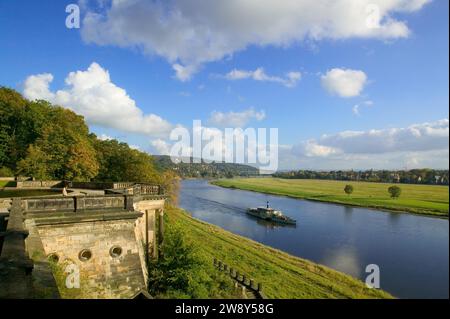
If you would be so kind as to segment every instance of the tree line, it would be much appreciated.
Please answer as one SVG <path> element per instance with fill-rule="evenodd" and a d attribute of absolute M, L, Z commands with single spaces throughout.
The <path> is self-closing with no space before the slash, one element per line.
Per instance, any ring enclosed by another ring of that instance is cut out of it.
<path fill-rule="evenodd" d="M 316 179 L 331 180 L 354 181 L 376 182 L 391 183 L 417 184 L 440 185 L 449 185 L 449 170 L 425 169 L 413 169 L 411 170 L 388 170 L 344 171 L 321 171 L 303 170 L 284 172 L 278 172 L 272 176 L 279 178 L 292 179 Z"/>
<path fill-rule="evenodd" d="M 206 163 L 202 158 L 201 163 L 194 163 L 192 158 L 190 158 L 190 163 L 174 163 L 169 156 L 161 156 L 154 156 L 155 164 L 156 167 L 162 170 L 170 170 L 174 172 L 182 178 L 223 178 L 244 177 L 259 176 L 259 169 L 248 165 L 231 163 L 215 162 Z"/>
<path fill-rule="evenodd" d="M 117 182 L 121 181 L 155 183 L 173 187 L 174 174 L 170 171 L 163 172 L 156 169 L 151 155 L 131 148 L 125 143 L 114 140 L 100 140 L 95 134 L 91 133 L 83 117 L 69 110 L 42 100 L 32 101 L 25 99 L 20 93 L 8 88 L 0 87 L 0 177 L 11 176 L 23 176 L 32 177 L 39 180 L 60 180 Z"/>

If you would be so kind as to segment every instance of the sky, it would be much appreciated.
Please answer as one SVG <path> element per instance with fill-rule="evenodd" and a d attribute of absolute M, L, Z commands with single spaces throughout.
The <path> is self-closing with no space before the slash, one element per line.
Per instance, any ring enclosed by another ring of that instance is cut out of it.
<path fill-rule="evenodd" d="M 278 169 L 406 169 L 427 167 L 448 169 L 449 117 L 449 2 L 445 0 L 355 0 L 316 1 L 302 0 L 175 0 L 159 1 L 141 0 L 23 1 L 0 0 L 0 85 L 14 88 L 29 99 L 44 99 L 73 110 L 85 117 L 91 130 L 104 139 L 115 138 L 150 154 L 167 154 L 175 142 L 169 138 L 174 128 L 186 128 L 192 132 L 193 120 L 201 120 L 205 131 L 220 131 L 226 128 L 278 128 Z M 77 4 L 80 14 L 80 28 L 74 28 L 73 11 L 65 12 L 69 4 Z"/>

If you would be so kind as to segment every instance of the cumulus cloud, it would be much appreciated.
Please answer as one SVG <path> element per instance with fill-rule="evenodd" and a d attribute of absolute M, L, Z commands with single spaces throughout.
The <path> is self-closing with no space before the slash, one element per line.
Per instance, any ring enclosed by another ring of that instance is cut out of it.
<path fill-rule="evenodd" d="M 272 76 L 268 75 L 262 67 L 260 67 L 253 71 L 235 69 L 226 74 L 224 77 L 229 80 L 235 80 L 252 79 L 256 81 L 266 82 L 270 82 L 279 83 L 289 88 L 295 87 L 300 80 L 302 76 L 300 72 L 293 71 L 286 73 L 285 77 Z"/>
<path fill-rule="evenodd" d="M 246 126 L 251 120 L 262 121 L 267 116 L 263 110 L 259 111 L 256 111 L 252 108 L 240 112 L 229 112 L 225 113 L 216 111 L 212 112 L 211 116 L 208 121 L 209 124 L 220 127 L 241 128 Z"/>
<path fill-rule="evenodd" d="M 394 17 L 399 13 L 408 13 L 420 10 L 431 0 L 362 0 L 354 1 L 344 0 L 326 1 L 304 0 L 265 0 L 263 4 L 257 0 L 170 0 L 166 1 L 128 0 L 115 0 L 103 1 L 101 7 L 96 0 L 86 0 L 85 16 L 82 27 L 82 35 L 85 42 L 101 45 L 115 45 L 120 47 L 137 48 L 150 55 L 155 54 L 166 58 L 176 71 L 177 78 L 186 81 L 196 72 L 201 64 L 219 60 L 251 45 L 284 47 L 306 40 L 318 41 L 326 39 L 373 38 L 380 39 L 393 39 L 409 37 L 410 31 L 405 22 Z"/>
<path fill-rule="evenodd" d="M 170 155 L 170 150 L 171 146 L 169 143 L 162 139 L 157 139 L 152 141 L 151 140 L 151 144 L 156 151 L 157 151 L 158 155 Z"/>
<path fill-rule="evenodd" d="M 393 128 L 377 130 L 359 131 L 346 131 L 323 136 L 319 138 L 301 142 L 293 146 L 286 146 L 280 150 L 280 167 L 285 168 L 337 169 L 366 168 L 381 168 L 399 169 L 406 165 L 410 168 L 425 167 L 448 168 L 449 138 L 449 119 L 443 119 L 435 122 L 416 124 L 403 128 Z"/>
<path fill-rule="evenodd" d="M 114 140 L 114 138 L 110 136 L 105 134 L 100 134 L 102 135 L 98 136 L 98 139 L 102 141 L 107 141 Z"/>
<path fill-rule="evenodd" d="M 32 100 L 39 99 L 44 99 L 56 104 L 69 108 L 85 117 L 88 123 L 133 133 L 138 133 L 159 136 L 167 135 L 172 126 L 169 122 L 154 114 L 144 114 L 142 110 L 137 106 L 135 101 L 131 98 L 124 89 L 119 87 L 112 82 L 108 71 L 104 69 L 98 64 L 93 62 L 86 71 L 71 72 L 65 80 L 66 88 L 53 92 L 50 91 L 49 86 L 53 79 L 51 74 L 30 75 L 25 81 L 23 93 L 25 97 Z"/>
<path fill-rule="evenodd" d="M 444 149 L 448 149 L 449 137 L 449 123 L 448 118 L 430 123 L 417 124 L 404 128 L 392 128 L 379 130 L 359 131 L 346 131 L 335 134 L 322 136 L 317 142 L 321 145 L 339 149 L 348 154 L 351 153 L 374 154 L 404 151 L 424 151 Z"/>
<path fill-rule="evenodd" d="M 355 97 L 360 95 L 364 88 L 367 82 L 367 75 L 362 71 L 358 70 L 344 69 L 335 68 L 330 70 L 324 75 L 321 76 L 322 86 L 331 94 L 339 96 L 345 98 Z"/>

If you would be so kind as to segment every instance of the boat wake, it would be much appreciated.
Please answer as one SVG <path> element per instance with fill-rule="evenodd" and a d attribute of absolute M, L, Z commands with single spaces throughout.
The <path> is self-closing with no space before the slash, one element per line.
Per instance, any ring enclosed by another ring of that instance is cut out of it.
<path fill-rule="evenodd" d="M 189 194 L 184 194 L 197 200 L 213 204 L 217 206 L 220 206 L 229 210 L 235 211 L 237 212 L 246 213 L 246 209 L 244 208 L 226 204 L 216 201 L 200 197 Z"/>

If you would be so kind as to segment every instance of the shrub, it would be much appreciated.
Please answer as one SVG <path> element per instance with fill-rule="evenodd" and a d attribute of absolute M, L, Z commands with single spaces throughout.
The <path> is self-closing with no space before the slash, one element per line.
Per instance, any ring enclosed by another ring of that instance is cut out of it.
<path fill-rule="evenodd" d="M 14 175 L 13 171 L 7 167 L 3 166 L 4 167 L 0 167 L 0 177 L 13 177 Z"/>
<path fill-rule="evenodd" d="M 397 186 L 392 186 L 388 188 L 388 191 L 391 197 L 392 198 L 394 199 L 400 197 L 401 193 L 401 188 Z"/>
<path fill-rule="evenodd" d="M 164 242 L 162 248 L 163 253 L 159 260 L 151 260 L 149 265 L 149 293 L 158 298 L 214 298 L 225 295 L 228 291 L 232 290 L 232 282 L 212 267 L 212 261 L 207 261 L 202 258 L 199 253 L 199 249 L 192 243 L 188 241 L 186 234 L 180 225 L 175 222 L 173 223 L 167 223 L 164 238 Z"/>
<path fill-rule="evenodd" d="M 344 189 L 344 191 L 347 195 L 351 195 L 353 193 L 354 189 L 352 185 L 346 185 Z"/>

